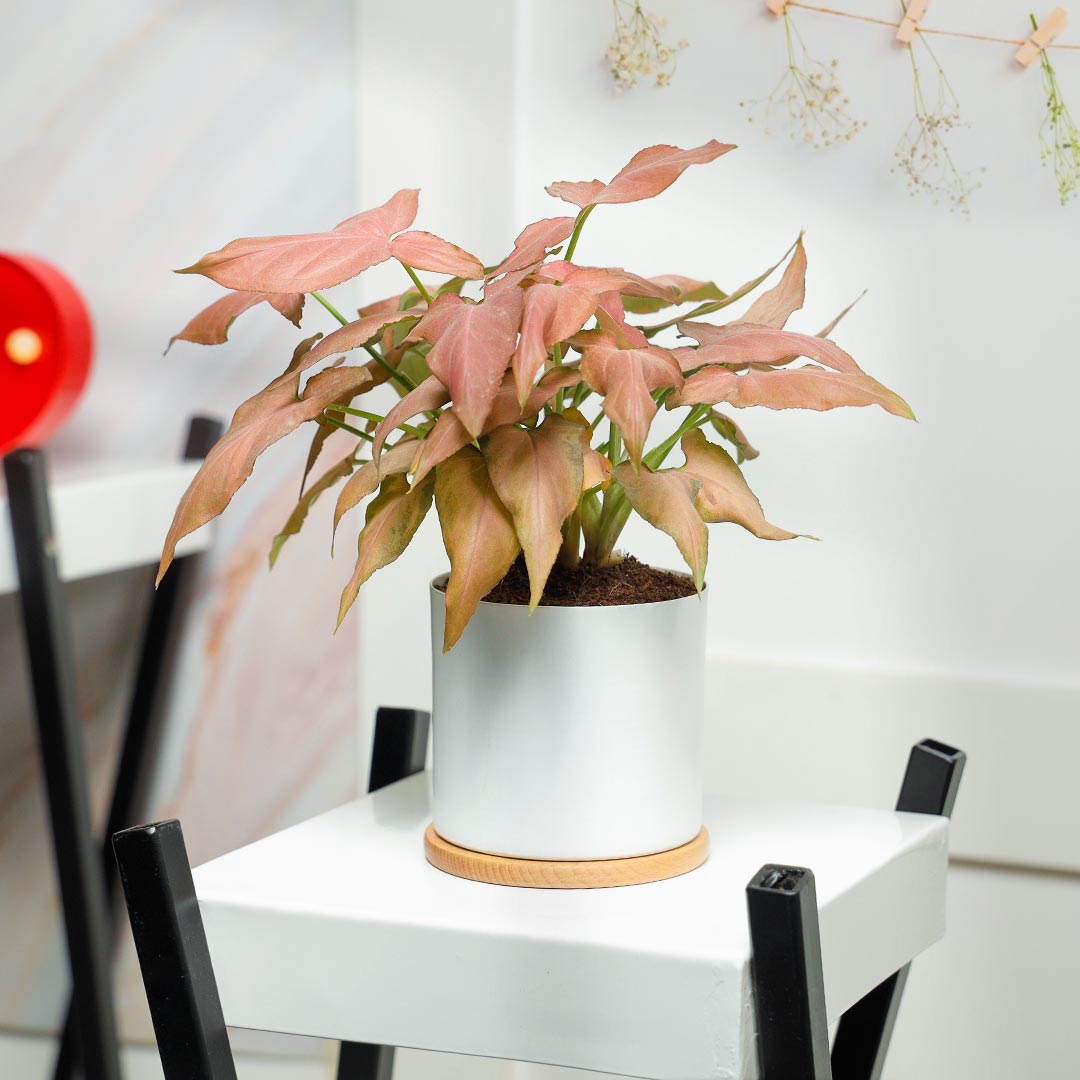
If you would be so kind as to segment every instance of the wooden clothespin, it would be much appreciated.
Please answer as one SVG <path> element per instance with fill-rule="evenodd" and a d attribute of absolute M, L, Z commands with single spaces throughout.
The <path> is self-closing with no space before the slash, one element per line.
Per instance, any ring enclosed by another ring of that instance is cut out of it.
<path fill-rule="evenodd" d="M 895 40 L 905 45 L 910 45 L 919 26 L 925 15 L 929 0 L 909 0 L 906 6 L 904 16 L 901 22 Z"/>
<path fill-rule="evenodd" d="M 767 8 L 775 17 L 779 18 L 783 16 L 790 0 L 765 0 L 765 4 Z"/>
<path fill-rule="evenodd" d="M 1026 69 L 1043 51 L 1053 38 L 1063 30 L 1067 21 L 1067 14 L 1065 9 L 1058 7 L 1031 33 L 1015 54 L 1016 61 Z"/>

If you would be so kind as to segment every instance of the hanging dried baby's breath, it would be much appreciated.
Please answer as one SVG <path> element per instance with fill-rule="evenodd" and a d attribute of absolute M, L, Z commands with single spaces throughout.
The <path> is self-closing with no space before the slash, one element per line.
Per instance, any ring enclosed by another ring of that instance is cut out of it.
<path fill-rule="evenodd" d="M 665 42 L 661 34 L 667 25 L 667 19 L 644 11 L 641 3 L 636 0 L 612 0 L 614 20 L 614 33 L 606 52 L 611 74 L 618 89 L 634 89 L 640 77 L 652 77 L 656 87 L 668 86 L 676 68 L 677 53 L 688 46 L 688 41 L 680 40 L 674 46 Z"/>
<path fill-rule="evenodd" d="M 773 124 L 780 122 L 791 128 L 791 136 L 819 148 L 851 140 L 866 124 L 850 114 L 850 101 L 838 79 L 839 60 L 833 59 L 825 63 L 812 58 L 786 9 L 782 15 L 787 53 L 787 68 L 765 101 L 744 101 L 739 104 L 747 109 L 751 122 L 761 121 L 766 134 L 773 134 Z"/>
<path fill-rule="evenodd" d="M 893 171 L 898 171 L 904 176 L 910 195 L 927 195 L 935 202 L 965 213 L 970 213 L 970 197 L 980 185 L 976 179 L 985 169 L 961 171 L 956 164 L 949 145 L 950 135 L 966 125 L 961 116 L 958 101 L 940 63 L 920 33 L 917 42 L 930 60 L 935 72 L 936 94 L 927 95 L 914 41 L 908 48 L 913 78 L 914 115 L 895 150 L 896 164 Z"/>
<path fill-rule="evenodd" d="M 1080 191 L 1080 133 L 1062 96 L 1056 73 L 1049 58 L 1048 52 L 1044 49 L 1041 54 L 1042 80 L 1047 103 L 1047 112 L 1040 129 L 1040 155 L 1044 165 L 1052 164 L 1061 204 L 1065 204 Z"/>

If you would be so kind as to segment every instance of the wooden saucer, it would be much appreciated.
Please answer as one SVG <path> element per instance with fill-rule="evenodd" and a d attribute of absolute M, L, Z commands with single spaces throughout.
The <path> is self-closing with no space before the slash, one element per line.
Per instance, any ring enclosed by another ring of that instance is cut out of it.
<path fill-rule="evenodd" d="M 704 826 L 696 837 L 682 846 L 649 855 L 617 859 L 584 861 L 546 861 L 497 856 L 460 847 L 442 838 L 430 823 L 425 833 L 425 851 L 427 859 L 433 866 L 449 874 L 475 881 L 500 885 L 534 888 L 567 889 L 603 888 L 647 883 L 679 876 L 699 867 L 709 856 L 709 836 Z"/>

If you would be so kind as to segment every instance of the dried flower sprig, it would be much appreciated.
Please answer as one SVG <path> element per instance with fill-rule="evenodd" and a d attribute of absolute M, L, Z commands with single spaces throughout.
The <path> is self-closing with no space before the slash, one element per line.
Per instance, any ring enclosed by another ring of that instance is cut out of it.
<path fill-rule="evenodd" d="M 949 145 L 950 136 L 965 125 L 960 112 L 958 100 L 939 61 L 922 34 L 917 34 L 917 42 L 930 60 L 936 74 L 936 92 L 932 97 L 926 92 L 914 41 L 907 47 L 912 68 L 914 115 L 896 147 L 894 171 L 899 171 L 904 176 L 910 195 L 928 195 L 934 202 L 964 213 L 970 213 L 970 198 L 980 185 L 976 178 L 984 169 L 962 171 L 956 164 Z"/>
<path fill-rule="evenodd" d="M 1063 98 L 1055 70 L 1051 62 L 1048 50 L 1044 49 L 1040 53 L 1043 88 L 1047 104 L 1047 112 L 1040 128 L 1040 156 L 1044 165 L 1052 165 L 1061 204 L 1065 204 L 1080 191 L 1080 132 Z M 1033 26 L 1038 24 L 1032 16 Z"/>
<path fill-rule="evenodd" d="M 772 134 L 772 124 L 775 117 L 791 127 L 791 137 L 805 142 L 817 148 L 825 148 L 835 143 L 849 141 L 867 125 L 849 112 L 850 101 L 838 79 L 839 60 L 833 59 L 826 63 L 814 59 L 809 53 L 786 8 L 781 17 L 784 28 L 787 57 L 787 64 L 784 73 L 764 101 L 743 100 L 739 105 L 748 110 L 748 118 L 752 123 L 760 116 L 766 134 Z"/>
<path fill-rule="evenodd" d="M 612 76 L 618 90 L 632 89 L 637 86 L 639 77 L 653 77 L 655 86 L 662 87 L 669 85 L 676 68 L 677 53 L 688 46 L 687 40 L 680 40 L 674 46 L 664 41 L 661 32 L 667 25 L 667 19 L 644 11 L 641 3 L 636 0 L 612 0 L 614 31 L 606 53 Z"/>

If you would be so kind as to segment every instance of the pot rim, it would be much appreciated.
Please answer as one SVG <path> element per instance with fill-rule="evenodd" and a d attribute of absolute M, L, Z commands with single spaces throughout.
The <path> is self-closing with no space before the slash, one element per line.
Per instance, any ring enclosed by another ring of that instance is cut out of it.
<path fill-rule="evenodd" d="M 696 591 L 685 596 L 668 598 L 663 600 L 643 601 L 625 604 L 591 605 L 539 605 L 531 612 L 527 604 L 517 604 L 483 599 L 478 602 L 478 607 L 485 607 L 505 609 L 521 609 L 527 616 L 534 617 L 541 612 L 571 612 L 604 611 L 620 608 L 636 609 L 681 603 L 685 601 L 704 601 L 708 585 L 705 581 L 700 593 Z M 445 588 L 438 588 L 447 584 L 450 572 L 446 570 L 429 581 L 429 592 L 445 594 Z M 664 567 L 651 567 L 688 579 L 692 578 L 689 573 Z"/>

